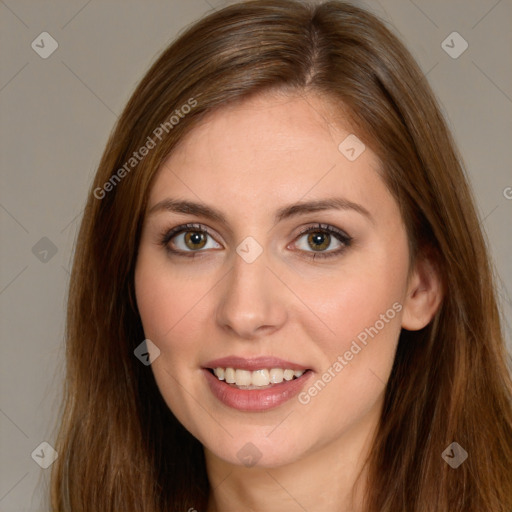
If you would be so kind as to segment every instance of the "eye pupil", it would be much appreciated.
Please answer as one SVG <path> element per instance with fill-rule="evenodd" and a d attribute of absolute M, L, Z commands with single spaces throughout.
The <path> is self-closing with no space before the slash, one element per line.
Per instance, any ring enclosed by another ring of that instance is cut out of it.
<path fill-rule="evenodd" d="M 320 250 L 324 249 L 328 247 L 330 242 L 330 235 L 326 233 L 315 232 L 317 233 L 310 233 L 308 237 L 308 242 L 310 246 L 313 250 Z M 310 245 L 312 241 L 314 245 Z"/>
<path fill-rule="evenodd" d="M 206 238 L 205 234 L 200 232 L 194 231 L 190 231 L 185 234 L 185 242 L 187 246 L 191 249 L 200 249 L 204 246 L 206 242 Z"/>

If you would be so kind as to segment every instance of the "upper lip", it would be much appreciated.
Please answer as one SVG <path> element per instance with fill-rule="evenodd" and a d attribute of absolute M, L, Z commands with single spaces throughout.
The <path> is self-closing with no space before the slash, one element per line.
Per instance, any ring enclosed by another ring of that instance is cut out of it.
<path fill-rule="evenodd" d="M 308 370 L 309 368 L 303 365 L 293 362 L 270 356 L 264 356 L 253 358 L 245 358 L 237 356 L 228 356 L 207 362 L 204 366 L 204 368 L 214 369 L 217 368 L 234 368 L 244 370 L 252 371 L 260 369 L 270 369 L 275 368 L 299 370 Z"/>

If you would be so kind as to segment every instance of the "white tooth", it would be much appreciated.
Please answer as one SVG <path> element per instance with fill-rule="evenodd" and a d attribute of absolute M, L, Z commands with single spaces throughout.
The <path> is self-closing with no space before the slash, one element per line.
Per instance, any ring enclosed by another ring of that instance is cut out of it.
<path fill-rule="evenodd" d="M 262 370 L 257 370 L 252 372 L 252 384 L 255 386 L 265 386 L 269 384 L 270 382 L 269 375 L 269 371 L 266 369 L 260 369 Z"/>
<path fill-rule="evenodd" d="M 292 380 L 294 376 L 294 371 L 290 369 L 285 369 L 283 375 L 284 379 L 288 381 Z"/>
<path fill-rule="evenodd" d="M 283 370 L 278 368 L 274 368 L 270 370 L 269 375 L 270 383 L 275 383 L 273 384 L 281 383 L 283 380 Z"/>
<path fill-rule="evenodd" d="M 220 380 L 224 380 L 225 376 L 225 372 L 224 368 L 220 368 L 220 367 L 214 369 L 214 373 L 217 377 Z"/>
<path fill-rule="evenodd" d="M 236 377 L 236 385 L 239 386 L 247 386 L 251 385 L 252 381 L 252 372 L 245 370 L 236 369 L 235 375 Z"/>
<path fill-rule="evenodd" d="M 304 373 L 304 370 L 298 370 L 274 368 L 270 369 L 263 369 L 252 371 L 230 368 L 223 368 L 219 367 L 212 370 L 219 380 L 224 380 L 230 384 L 235 384 L 249 389 L 253 389 L 257 387 L 263 387 L 283 382 L 283 380 L 290 381 L 295 377 L 298 378 Z"/>
<path fill-rule="evenodd" d="M 235 375 L 235 370 L 232 368 L 226 368 L 225 371 L 225 381 L 228 383 L 235 383 L 236 380 Z"/>

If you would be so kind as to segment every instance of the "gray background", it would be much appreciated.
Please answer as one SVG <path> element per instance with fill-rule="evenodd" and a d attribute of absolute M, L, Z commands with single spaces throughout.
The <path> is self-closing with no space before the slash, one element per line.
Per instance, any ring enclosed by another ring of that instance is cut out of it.
<path fill-rule="evenodd" d="M 50 469 L 42 470 L 30 456 L 43 440 L 52 444 L 64 370 L 64 313 L 72 249 L 87 192 L 110 130 L 135 86 L 156 56 L 184 27 L 211 10 L 233 2 L 209 0 L 138 1 L 62 0 L 44 1 L 0 0 L 1 40 L 0 112 L 2 183 L 0 195 L 0 216 L 2 232 L 0 279 L 1 329 L 0 388 L 0 511 L 43 511 L 42 497 L 47 487 Z M 478 208 L 500 278 L 499 291 L 505 320 L 510 318 L 512 281 L 510 223 L 512 216 L 512 177 L 511 170 L 512 114 L 512 0 L 415 0 L 383 0 L 361 3 L 388 22 L 411 50 L 434 88 L 463 155 L 477 199 Z M 43 31 L 49 32 L 59 45 L 52 55 L 43 60 L 30 46 Z M 467 50 L 454 60 L 440 45 L 455 30 L 470 44 Z M 510 325 L 505 324 L 506 336 L 511 341 Z"/>

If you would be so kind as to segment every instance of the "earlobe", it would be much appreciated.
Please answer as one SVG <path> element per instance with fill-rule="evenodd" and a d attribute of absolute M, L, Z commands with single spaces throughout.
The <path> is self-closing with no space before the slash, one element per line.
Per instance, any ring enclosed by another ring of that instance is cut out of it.
<path fill-rule="evenodd" d="M 402 328 L 409 330 L 419 330 L 425 327 L 433 318 L 442 300 L 443 294 L 443 289 L 440 276 L 438 272 L 432 263 L 428 258 L 420 257 L 416 262 L 414 270 L 409 279 L 407 294 L 403 305 Z"/>

